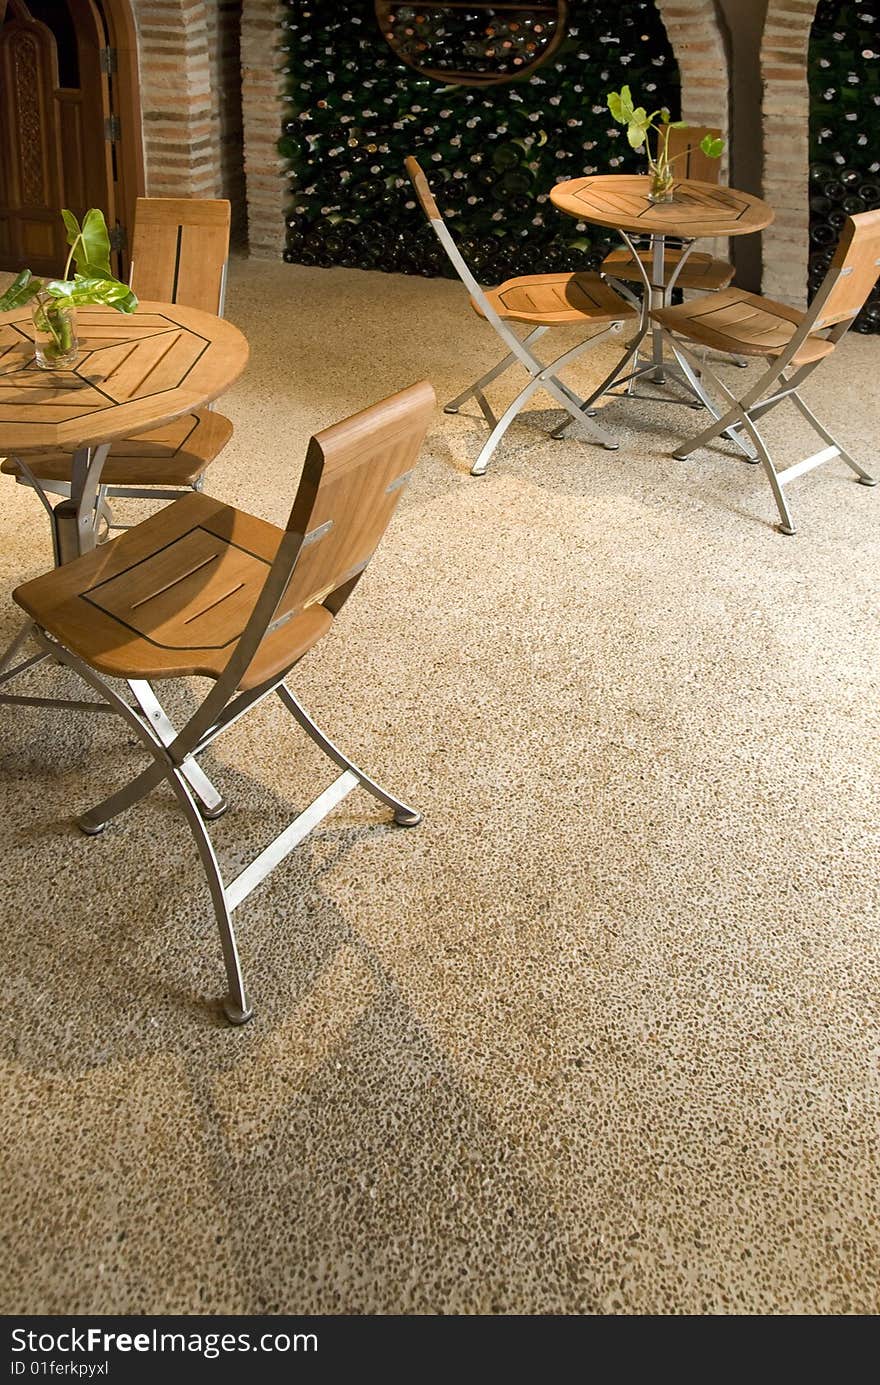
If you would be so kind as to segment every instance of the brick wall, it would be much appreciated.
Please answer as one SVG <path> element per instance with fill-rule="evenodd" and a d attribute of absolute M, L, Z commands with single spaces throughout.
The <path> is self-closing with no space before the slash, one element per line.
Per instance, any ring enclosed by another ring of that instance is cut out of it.
<path fill-rule="evenodd" d="M 288 193 L 282 174 L 284 165 L 276 149 L 282 126 L 284 89 L 279 46 L 281 11 L 277 0 L 243 0 L 241 41 L 242 99 L 244 126 L 244 164 L 247 187 L 249 245 L 251 255 L 267 258 L 279 258 L 284 244 L 284 214 Z"/>
<path fill-rule="evenodd" d="M 209 43 L 208 5 L 205 0 L 133 0 L 132 6 L 138 33 L 141 100 L 142 104 L 146 187 L 148 194 L 159 196 L 218 196 L 219 187 L 219 138 L 213 105 Z"/>
<path fill-rule="evenodd" d="M 776 211 L 776 220 L 764 233 L 764 293 L 795 306 L 803 306 L 806 300 L 809 247 L 808 177 L 809 173 L 809 117 L 808 54 L 810 34 L 818 0 L 769 0 L 761 57 L 764 90 L 763 113 L 764 135 L 764 195 Z"/>
<path fill-rule="evenodd" d="M 692 124 L 720 127 L 726 134 L 730 128 L 730 80 L 728 56 L 724 36 L 714 0 L 655 0 L 662 18 L 680 69 L 682 84 L 682 116 Z M 725 152 L 721 175 L 726 175 L 727 157 Z"/>

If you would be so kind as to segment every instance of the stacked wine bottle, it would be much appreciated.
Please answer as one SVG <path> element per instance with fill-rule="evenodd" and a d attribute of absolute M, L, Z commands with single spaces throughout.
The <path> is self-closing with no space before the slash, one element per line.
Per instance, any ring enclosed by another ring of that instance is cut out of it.
<path fill-rule="evenodd" d="M 352 0 L 344 6 L 286 0 L 281 43 L 287 55 L 288 109 L 279 149 L 289 164 L 291 193 L 285 260 L 320 266 L 338 265 L 429 275 L 452 273 L 417 205 L 403 171 L 404 156 L 415 152 L 424 164 L 442 212 L 476 273 L 488 284 L 524 272 L 593 269 L 616 242 L 615 236 L 558 214 L 549 202 L 549 191 L 558 180 L 593 172 L 640 171 L 644 162 L 606 111 L 606 93 L 628 82 L 644 99 L 679 110 L 679 74 L 654 0 L 571 0 L 565 41 L 536 72 L 509 83 L 487 86 L 446 84 L 419 74 L 393 52 L 376 17 L 373 0 Z M 458 64 L 462 56 L 458 47 L 448 55 Z"/>
<path fill-rule="evenodd" d="M 811 36 L 810 53 L 811 127 L 809 294 L 817 292 L 831 263 L 840 234 L 848 216 L 880 207 L 880 154 L 873 131 L 880 102 L 880 4 L 854 3 L 850 0 L 819 0 Z M 866 333 L 880 332 L 880 287 L 876 287 L 855 324 L 855 330 Z"/>

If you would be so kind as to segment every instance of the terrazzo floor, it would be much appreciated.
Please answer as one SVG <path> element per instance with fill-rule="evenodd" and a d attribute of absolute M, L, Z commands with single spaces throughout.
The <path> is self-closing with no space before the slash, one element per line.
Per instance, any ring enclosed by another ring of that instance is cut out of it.
<path fill-rule="evenodd" d="M 334 632 L 294 675 L 301 697 L 333 736 L 425 813 L 420 829 L 395 830 L 370 798 L 356 793 L 243 907 L 237 923 L 256 1019 L 238 1031 L 220 1021 L 221 959 L 193 846 L 164 788 L 94 841 L 80 836 L 70 819 L 144 763 L 128 735 L 104 719 L 3 709 L 0 815 L 4 859 L 0 1310 L 10 1313 L 868 1314 L 880 1310 L 879 1136 L 880 984 L 877 778 L 880 491 L 860 488 L 838 462 L 794 483 L 797 538 L 782 538 L 762 474 L 720 449 L 673 461 L 675 439 L 703 425 L 683 406 L 614 400 L 602 417 L 621 437 L 620 452 L 545 437 L 556 414 L 540 396 L 479 481 L 467 474 L 484 432 L 477 410 L 436 418 L 420 468 L 373 566 Z M 228 313 L 253 342 L 250 370 L 223 403 L 237 434 L 209 474 L 208 491 L 283 522 L 311 432 L 425 375 L 447 399 L 496 358 L 494 339 L 453 283 L 242 262 L 233 266 Z M 214 834 L 223 862 L 238 864 L 331 777 L 277 705 L 260 708 L 204 757 L 233 804 Z M 879 339 L 852 337 L 812 383 L 807 395 L 858 456 L 877 465 Z M 48 566 L 49 538 L 34 498 L 5 478 L 0 523 L 3 591 Z M 766 434 L 792 456 L 815 449 L 794 415 L 775 413 Z M 597 350 L 569 376 L 584 391 L 612 359 Z M 0 635 L 11 636 L 17 616 L 5 597 Z"/>

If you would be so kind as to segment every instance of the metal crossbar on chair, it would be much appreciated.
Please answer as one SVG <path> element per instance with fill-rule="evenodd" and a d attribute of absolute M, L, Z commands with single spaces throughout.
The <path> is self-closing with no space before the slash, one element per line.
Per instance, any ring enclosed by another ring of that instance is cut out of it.
<path fill-rule="evenodd" d="M 880 209 L 848 218 L 832 264 L 809 309 L 805 313 L 760 296 L 733 289 L 651 313 L 653 318 L 672 334 L 671 346 L 683 370 L 702 371 L 728 406 L 719 408 L 706 394 L 705 401 L 716 421 L 672 454 L 682 460 L 722 435 L 735 442 L 753 460 L 762 464 L 779 511 L 781 532 L 790 536 L 797 532 L 783 488 L 814 468 L 838 457 L 854 472 L 862 485 L 873 486 L 876 482 L 819 421 L 801 397 L 800 389 L 824 359 L 831 355 L 853 323 L 880 275 Z M 777 471 L 757 423 L 785 400 L 790 400 L 826 446 L 818 452 Z M 724 352 L 767 358 L 769 366 L 741 398 L 736 396 L 695 354 L 692 343 Z"/>
<path fill-rule="evenodd" d="M 491 432 L 471 469 L 472 476 L 484 475 L 495 450 L 512 422 L 538 390 L 543 389 L 568 413 L 583 426 L 590 440 L 612 451 L 620 447 L 615 438 L 582 411 L 583 401 L 559 378 L 560 372 L 606 336 L 621 333 L 625 321 L 636 317 L 636 310 L 594 273 L 533 275 L 510 280 L 491 290 L 481 287 L 466 263 L 440 213 L 423 171 L 416 158 L 408 157 L 405 165 L 421 206 L 452 265 L 470 293 L 472 308 L 494 328 L 509 353 L 495 366 L 444 407 L 446 413 L 456 413 L 469 398 L 475 399 L 488 423 Z M 530 348 L 554 326 L 575 324 L 601 328 L 548 364 L 541 361 Z M 484 396 L 486 387 L 515 365 L 523 366 L 530 379 L 498 418 Z M 532 328 L 525 337 L 519 337 L 512 327 L 514 321 Z"/>
<path fill-rule="evenodd" d="M 224 310 L 231 217 L 230 202 L 225 199 L 137 198 L 132 246 L 132 286 L 142 300 L 179 304 L 222 316 Z M 115 523 L 108 502 L 114 498 L 174 500 L 185 490 L 202 488 L 206 468 L 217 457 L 233 434 L 232 422 L 208 406 L 145 433 L 115 441 L 103 471 L 96 504 L 110 529 L 126 527 Z M 59 451 L 31 455 L 28 473 L 17 460 L 5 459 L 0 469 L 36 490 L 45 504 L 47 496 L 71 497 L 72 453 Z"/>
<path fill-rule="evenodd" d="M 232 919 L 233 912 L 285 857 L 358 785 L 393 811 L 395 823 L 408 826 L 419 823 L 420 814 L 369 777 L 316 726 L 286 682 L 294 666 L 329 630 L 369 564 L 415 466 L 436 400 L 431 386 L 422 382 L 313 437 L 285 531 L 199 493 L 188 495 L 104 545 L 18 588 L 13 596 L 33 622 L 6 654 L 7 661 L 16 658 L 27 633 L 33 634 L 41 651 L 30 667 L 50 658 L 74 670 L 100 700 L 69 705 L 118 713 L 150 753 L 152 765 L 79 818 L 81 830 L 93 836 L 164 781 L 171 786 L 192 833 L 210 891 L 226 972 L 225 1014 L 236 1025 L 251 1017 Z M 226 882 L 197 803 L 199 754 L 272 693 L 341 774 L 230 882 Z M 178 731 L 155 715 L 150 683 L 194 675 L 214 681 L 203 702 Z M 134 706 L 107 679 L 125 679 L 135 694 Z"/>

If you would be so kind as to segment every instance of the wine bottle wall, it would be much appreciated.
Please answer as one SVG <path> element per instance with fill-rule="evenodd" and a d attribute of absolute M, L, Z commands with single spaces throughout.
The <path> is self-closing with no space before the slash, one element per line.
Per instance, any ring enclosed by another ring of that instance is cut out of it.
<path fill-rule="evenodd" d="M 820 286 L 829 266 L 846 216 L 880 207 L 880 144 L 876 133 L 880 112 L 880 4 L 872 0 L 819 0 L 811 35 L 810 54 L 811 127 L 809 288 L 811 296 Z M 877 287 L 856 322 L 855 329 L 864 333 L 880 332 L 880 291 Z"/>
<path fill-rule="evenodd" d="M 641 98 L 680 112 L 679 73 L 654 0 L 571 0 L 564 43 L 534 73 L 504 84 L 484 87 L 447 84 L 422 76 L 394 55 L 376 19 L 373 0 L 352 0 L 344 5 L 288 0 L 282 15 L 289 105 L 279 149 L 289 164 L 290 190 L 285 260 L 324 267 L 336 265 L 428 275 L 449 274 L 444 255 L 415 203 L 402 169 L 406 154 L 416 153 L 428 172 L 439 205 L 477 275 L 487 284 L 524 272 L 593 268 L 616 242 L 615 237 L 556 213 L 547 195 L 557 181 L 594 172 L 641 171 L 645 158 L 629 148 L 623 129 L 612 122 L 605 105 L 606 94 L 628 82 Z M 486 7 L 452 6 L 435 43 L 448 43 L 451 65 L 474 39 L 474 25 L 485 22 Z"/>

